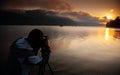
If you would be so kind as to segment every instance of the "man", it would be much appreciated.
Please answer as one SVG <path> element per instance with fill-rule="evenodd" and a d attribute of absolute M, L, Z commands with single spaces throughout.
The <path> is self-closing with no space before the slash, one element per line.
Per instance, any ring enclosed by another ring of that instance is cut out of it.
<path fill-rule="evenodd" d="M 44 61 L 43 60 L 42 55 L 40 56 L 37 55 L 38 50 L 42 49 L 42 47 L 44 51 L 44 47 L 42 46 L 44 46 L 43 42 L 44 44 L 43 40 L 44 42 L 44 37 L 43 32 L 37 29 L 33 29 L 35 30 L 32 30 L 29 34 L 27 38 L 20 38 L 13 42 L 10 48 L 10 53 L 8 59 L 8 63 L 7 68 L 8 66 L 7 70 L 8 68 L 8 73 L 6 74 L 13 75 L 29 75 L 30 70 L 32 63 L 33 65 L 36 64 L 42 64 L 40 63 Z M 49 52 L 50 54 L 50 51 Z"/>

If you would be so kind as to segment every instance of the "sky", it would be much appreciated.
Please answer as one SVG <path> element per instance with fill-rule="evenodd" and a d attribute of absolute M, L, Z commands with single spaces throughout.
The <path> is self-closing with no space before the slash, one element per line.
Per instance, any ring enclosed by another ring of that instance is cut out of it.
<path fill-rule="evenodd" d="M 106 19 L 114 19 L 118 16 L 120 16 L 120 11 L 119 0 L 1 0 L 0 3 L 0 8 L 3 9 L 12 9 L 29 10 L 42 9 L 43 11 L 43 9 L 47 11 L 57 12 L 58 13 L 57 16 L 60 16 L 70 18 L 76 21 L 83 22 L 85 22 L 86 19 L 89 23 L 91 21 L 98 22 L 100 19 L 103 20 L 98 23 L 106 21 Z"/>
<path fill-rule="evenodd" d="M 66 3 L 67 1 L 70 5 L 74 6 L 74 7 L 76 11 L 81 11 L 79 10 L 83 11 L 88 12 L 93 15 L 96 16 L 103 16 L 107 13 L 110 13 L 116 16 L 119 15 L 120 15 L 120 4 L 119 6 L 120 1 L 118 0 L 66 0 Z"/>

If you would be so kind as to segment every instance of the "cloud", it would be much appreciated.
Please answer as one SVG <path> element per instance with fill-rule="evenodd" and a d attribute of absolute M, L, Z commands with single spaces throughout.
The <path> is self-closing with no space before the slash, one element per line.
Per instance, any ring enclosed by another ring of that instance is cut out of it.
<path fill-rule="evenodd" d="M 6 23 L 4 24 L 8 23 L 6 24 L 20 24 L 18 25 L 23 24 L 21 25 L 25 24 L 29 24 L 36 25 L 34 24 L 41 25 L 74 25 L 72 26 L 79 25 L 77 26 L 82 25 L 98 25 L 96 26 L 102 25 L 99 23 L 104 21 L 103 20 L 101 21 L 96 17 L 91 16 L 89 13 L 84 12 L 80 11 L 82 12 L 65 11 L 56 11 L 50 10 L 41 9 L 37 10 L 26 10 L 23 12 L 19 12 L 18 10 L 18 13 L 16 9 L 16 11 L 14 10 L 15 12 L 12 11 L 11 13 L 11 11 L 6 13 L 6 11 L 1 14 L 2 15 L 4 15 L 0 17 L 5 19 L 1 19 L 1 22 L 5 22 L 2 24 Z M 7 15 L 9 16 L 6 16 Z"/>
<path fill-rule="evenodd" d="M 2 6 L 3 8 L 12 9 L 18 9 L 36 11 L 36 10 L 40 12 L 37 13 L 33 13 L 35 14 L 32 16 L 37 16 L 38 14 L 39 13 L 39 14 L 44 13 L 43 15 L 45 15 L 44 18 L 45 16 L 48 21 L 47 17 L 48 18 L 52 18 L 60 20 L 62 19 L 62 23 L 64 20 L 65 24 L 69 24 L 70 23 L 66 23 L 70 21 L 75 22 L 72 24 L 81 25 L 99 25 L 101 21 L 100 21 L 98 17 L 95 17 L 86 12 L 81 11 L 77 12 L 78 11 L 73 11 L 74 7 L 68 3 L 64 1 L 60 0 L 4 0 L 6 1 L 1 1 L 2 3 L 1 7 Z M 55 20 L 55 21 L 59 22 L 56 20 Z M 102 21 L 103 23 L 103 20 Z"/>
<path fill-rule="evenodd" d="M 13 8 L 26 9 L 38 9 L 43 8 L 47 9 L 60 10 L 72 10 L 73 8 L 74 7 L 69 4 L 63 1 L 59 0 L 4 0 L 6 1 L 2 0 L 1 2 L 1 6 L 4 8 L 8 8 L 11 9 L 9 8 L 15 9 Z"/>
<path fill-rule="evenodd" d="M 50 17 L 53 17 L 57 19 L 58 18 L 65 21 L 66 20 L 66 24 L 70 24 L 68 23 L 67 22 L 69 22 L 76 25 L 99 25 L 97 26 L 102 25 L 103 25 L 104 21 L 105 22 L 107 21 L 103 19 L 104 20 L 99 20 L 99 17 L 95 17 L 86 12 L 80 11 L 79 12 L 73 11 L 57 11 L 47 10 L 43 10 L 39 12 L 44 12 L 45 14 L 46 15 Z M 71 21 L 73 22 L 70 22 Z"/>
<path fill-rule="evenodd" d="M 98 25 L 101 25 L 101 22 L 104 22 L 104 20 L 99 20 L 99 17 L 95 17 L 91 15 L 88 13 L 82 11 L 78 12 L 74 11 L 67 11 L 65 12 L 58 12 L 57 16 L 64 17 L 66 17 L 73 20 L 74 21 L 79 25 L 79 24 L 88 25 L 94 25 L 92 24 L 96 25 L 94 24 Z"/>

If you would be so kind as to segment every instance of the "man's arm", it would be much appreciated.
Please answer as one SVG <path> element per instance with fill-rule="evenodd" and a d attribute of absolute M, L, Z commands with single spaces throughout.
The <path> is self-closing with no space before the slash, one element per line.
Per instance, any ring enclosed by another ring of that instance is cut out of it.
<path fill-rule="evenodd" d="M 29 56 L 28 59 L 29 63 L 33 64 L 37 64 L 41 62 L 42 61 L 42 57 L 40 56 Z"/>

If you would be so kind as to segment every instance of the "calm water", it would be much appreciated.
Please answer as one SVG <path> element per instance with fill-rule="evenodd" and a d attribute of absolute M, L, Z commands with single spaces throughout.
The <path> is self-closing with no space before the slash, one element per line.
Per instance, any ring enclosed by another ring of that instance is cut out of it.
<path fill-rule="evenodd" d="M 25 37 L 26 37 L 29 32 L 33 29 L 36 28 L 41 29 L 44 33 L 44 34 L 49 36 L 51 43 L 51 48 L 52 52 L 50 60 L 50 64 L 52 68 L 54 71 L 55 75 L 120 75 L 120 34 L 120 30 L 118 29 L 112 29 L 101 27 L 75 27 L 68 26 L 63 27 L 55 26 L 48 27 L 50 26 L 0 26 L 0 48 L 3 62 L 5 62 L 6 59 L 9 51 L 9 47 L 12 42 L 17 38 L 22 36 Z M 49 70 L 47 67 L 46 74 L 51 72 Z"/>

